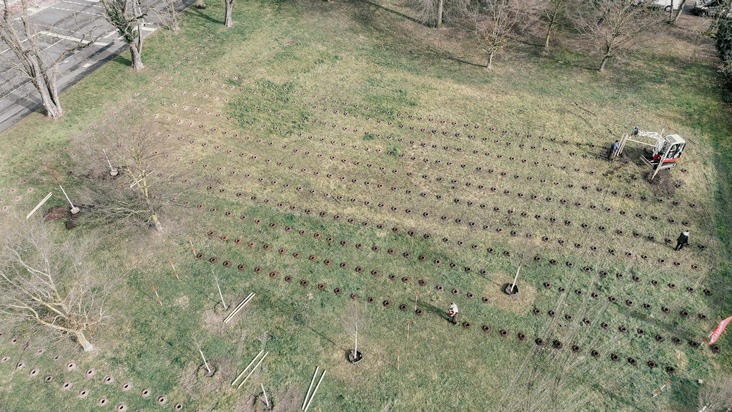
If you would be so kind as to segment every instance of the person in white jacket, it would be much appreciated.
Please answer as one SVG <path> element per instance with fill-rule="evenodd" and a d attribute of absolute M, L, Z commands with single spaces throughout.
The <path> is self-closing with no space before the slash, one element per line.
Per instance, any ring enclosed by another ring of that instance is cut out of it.
<path fill-rule="evenodd" d="M 453 324 L 457 324 L 457 319 L 459 311 L 458 307 L 453 301 L 447 311 L 447 313 L 449 317 L 449 321 Z"/>

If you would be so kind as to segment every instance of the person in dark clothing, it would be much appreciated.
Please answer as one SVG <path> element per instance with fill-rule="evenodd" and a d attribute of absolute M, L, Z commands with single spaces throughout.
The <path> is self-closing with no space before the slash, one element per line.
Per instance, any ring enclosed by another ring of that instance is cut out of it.
<path fill-rule="evenodd" d="M 620 149 L 619 142 L 617 139 L 616 141 L 612 143 L 608 151 L 608 161 L 613 161 L 613 160 L 617 155 L 617 153 Z"/>
<path fill-rule="evenodd" d="M 689 242 L 689 239 L 690 235 L 688 231 L 685 231 L 681 233 L 677 239 L 677 244 L 674 250 L 679 251 L 677 250 L 681 250 L 684 246 L 688 246 Z"/>

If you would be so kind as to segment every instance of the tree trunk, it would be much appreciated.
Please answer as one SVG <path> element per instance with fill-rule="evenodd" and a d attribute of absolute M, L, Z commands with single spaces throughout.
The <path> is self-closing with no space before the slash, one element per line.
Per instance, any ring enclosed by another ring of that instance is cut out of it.
<path fill-rule="evenodd" d="M 603 72 L 605 68 L 607 63 L 611 56 L 609 54 L 605 54 L 598 69 L 599 72 Z"/>
<path fill-rule="evenodd" d="M 682 13 L 686 0 L 681 0 L 680 6 L 679 7 L 675 15 L 673 15 L 673 17 L 671 21 L 668 23 L 675 24 L 676 24 L 679 18 Z M 679 0 L 675 0 L 673 1 L 677 1 Z M 673 14 L 673 9 L 672 12 Z"/>
<path fill-rule="evenodd" d="M 156 231 L 162 233 L 163 231 L 163 229 L 161 224 L 159 221 L 157 213 L 152 213 L 151 218 L 151 220 Z"/>
<path fill-rule="evenodd" d="M 41 97 L 43 107 L 46 111 L 48 117 L 55 119 L 61 117 L 63 113 L 57 91 L 55 79 L 55 67 L 51 67 L 51 74 L 42 65 L 42 61 L 38 61 L 31 58 L 26 61 L 31 65 L 33 75 L 32 82 L 39 93 Z M 41 56 L 37 56 L 39 60 Z"/>
<path fill-rule="evenodd" d="M 233 27 L 233 7 L 235 0 L 224 0 L 225 4 L 225 25 L 228 29 L 229 28 Z"/>
<path fill-rule="evenodd" d="M 494 58 L 495 52 L 495 50 L 491 50 L 489 53 L 488 62 L 486 68 L 486 70 L 491 70 L 492 68 L 492 62 Z"/>
<path fill-rule="evenodd" d="M 553 27 L 554 22 L 553 20 L 549 22 L 545 36 L 545 41 L 544 48 L 548 48 L 550 43 L 550 39 L 552 27 Z"/>
<path fill-rule="evenodd" d="M 144 67 L 141 57 L 141 53 L 136 43 L 135 42 L 131 43 L 130 42 L 130 47 L 132 62 L 131 66 L 136 70 L 142 70 Z"/>
<path fill-rule="evenodd" d="M 76 331 L 74 334 L 78 343 L 80 344 L 85 352 L 89 352 L 94 350 L 94 347 L 88 340 L 85 336 L 83 332 L 84 331 Z"/>
<path fill-rule="evenodd" d="M 438 11 L 436 24 L 436 28 L 440 28 L 442 26 L 443 12 L 444 4 L 444 0 L 439 0 L 438 7 Z"/>

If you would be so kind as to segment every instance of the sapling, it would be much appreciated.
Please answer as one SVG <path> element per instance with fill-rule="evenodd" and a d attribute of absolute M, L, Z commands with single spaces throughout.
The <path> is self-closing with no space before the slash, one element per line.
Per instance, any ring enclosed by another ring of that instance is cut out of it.
<path fill-rule="evenodd" d="M 345 309 L 344 319 L 344 326 L 346 330 L 354 335 L 354 342 L 353 351 L 348 355 L 352 363 L 356 363 L 362 358 L 358 349 L 358 342 L 359 328 L 363 329 L 365 327 L 366 319 L 365 313 L 366 307 L 354 301 Z"/>
<path fill-rule="evenodd" d="M 214 278 L 216 285 L 224 310 L 228 310 L 228 308 L 224 300 L 224 299 L 220 286 L 219 282 L 218 277 L 214 270 L 212 268 L 212 273 L 214 276 Z"/>
<path fill-rule="evenodd" d="M 204 365 L 207 371 L 209 376 L 212 375 L 212 370 L 209 365 L 206 359 L 199 343 L 196 343 L 197 348 L 201 356 L 204 363 Z"/>

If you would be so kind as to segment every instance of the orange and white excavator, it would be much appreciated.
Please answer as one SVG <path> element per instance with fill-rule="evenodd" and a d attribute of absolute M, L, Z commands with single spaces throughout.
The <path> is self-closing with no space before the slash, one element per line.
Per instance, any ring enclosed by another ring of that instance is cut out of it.
<path fill-rule="evenodd" d="M 652 181 L 661 170 L 673 168 L 679 160 L 685 148 L 686 142 L 681 136 L 674 134 L 664 136 L 663 132 L 659 133 L 655 132 L 642 131 L 636 126 L 631 133 L 627 133 L 623 135 L 619 143 L 619 149 L 612 155 L 615 157 L 619 156 L 623 151 L 627 142 L 634 142 L 648 147 L 640 158 L 644 163 L 653 169 L 653 172 L 648 179 Z"/>

